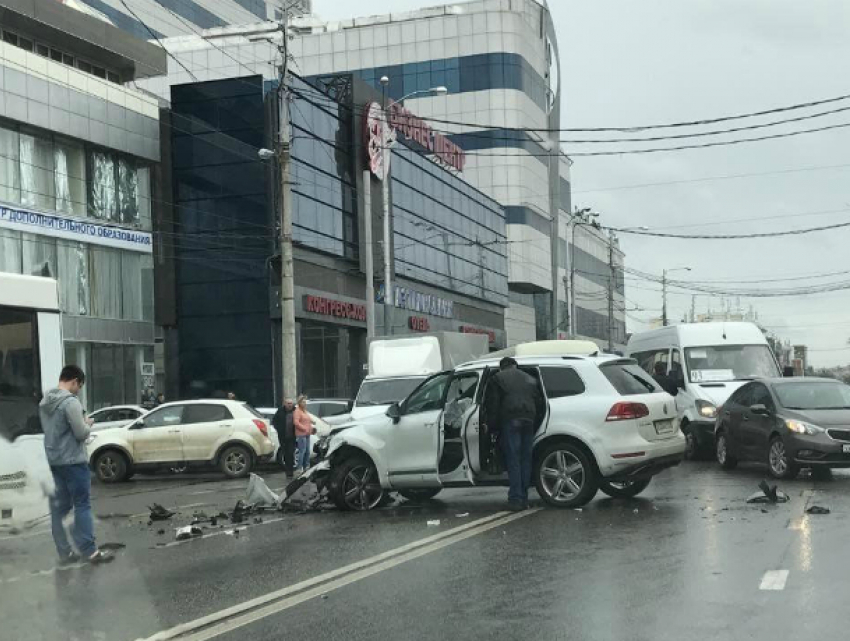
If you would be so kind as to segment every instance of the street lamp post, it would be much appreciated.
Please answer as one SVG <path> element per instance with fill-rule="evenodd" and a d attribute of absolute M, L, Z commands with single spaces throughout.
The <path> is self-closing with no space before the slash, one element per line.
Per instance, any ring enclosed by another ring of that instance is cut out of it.
<path fill-rule="evenodd" d="M 664 269 L 662 273 L 662 326 L 668 326 L 667 301 L 667 276 L 668 272 L 679 271 L 691 271 L 691 267 L 678 267 L 676 268 Z"/>
<path fill-rule="evenodd" d="M 389 166 L 391 150 L 391 141 L 388 136 L 389 128 L 387 97 L 387 89 L 390 79 L 386 76 L 381 76 L 380 81 L 382 88 L 382 109 L 383 125 L 385 134 L 382 140 L 382 161 L 384 170 L 382 187 L 383 229 L 384 292 L 384 335 L 391 335 L 393 331 L 392 258 L 390 236 L 391 232 L 389 198 L 389 187 L 390 177 Z M 429 89 L 410 92 L 393 103 L 400 104 L 406 99 L 420 94 L 439 95 L 447 95 L 448 89 L 444 86 L 438 86 Z M 372 251 L 370 246 L 367 251 Z"/>

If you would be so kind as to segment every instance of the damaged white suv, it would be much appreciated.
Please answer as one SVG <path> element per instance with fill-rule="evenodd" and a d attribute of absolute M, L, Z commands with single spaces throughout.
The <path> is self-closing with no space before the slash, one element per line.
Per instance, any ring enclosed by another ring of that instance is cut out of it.
<path fill-rule="evenodd" d="M 539 495 L 550 505 L 567 508 L 578 507 L 590 501 L 599 489 L 613 497 L 633 497 L 643 491 L 655 474 L 682 461 L 685 445 L 673 400 L 633 360 L 610 356 L 541 356 L 516 358 L 520 368 L 538 379 L 547 402 L 546 412 L 537 428 L 534 446 L 533 482 Z M 393 404 L 384 415 L 367 418 L 350 427 L 336 431 L 325 445 L 324 458 L 310 473 L 317 482 L 327 484 L 330 497 L 341 510 L 370 510 L 380 505 L 389 492 L 396 491 L 406 498 L 423 500 L 434 497 L 444 488 L 509 484 L 493 434 L 484 429 L 481 405 L 489 379 L 498 371 L 498 358 L 475 361 L 425 379 L 402 403 Z"/>

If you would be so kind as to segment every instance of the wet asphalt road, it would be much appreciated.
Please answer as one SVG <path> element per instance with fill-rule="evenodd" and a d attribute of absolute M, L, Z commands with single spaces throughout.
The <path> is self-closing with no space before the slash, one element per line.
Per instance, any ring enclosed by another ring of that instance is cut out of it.
<path fill-rule="evenodd" d="M 501 515 L 505 490 L 449 490 L 423 508 L 403 503 L 368 514 L 320 513 L 264 515 L 263 522 L 207 529 L 203 538 L 177 544 L 173 526 L 188 523 L 196 509 L 212 514 L 244 497 L 246 482 L 221 481 L 214 476 L 142 477 L 117 487 L 94 486 L 99 541 L 126 544 L 112 565 L 57 570 L 50 536 L 45 525 L 15 539 L 0 535 L 0 603 L 3 639 L 133 640 L 146 638 L 213 614 L 207 628 L 190 626 L 195 636 L 166 636 L 161 638 L 241 640 L 316 639 L 578 639 L 597 640 L 764 639 L 831 636 L 844 639 L 850 621 L 845 613 L 850 560 L 846 550 L 850 504 L 850 474 L 838 472 L 830 482 L 804 478 L 779 484 L 792 498 L 788 504 L 761 506 L 744 503 L 766 472 L 756 466 L 725 472 L 712 463 L 687 463 L 656 478 L 641 498 L 630 501 L 607 499 L 601 494 L 581 511 L 533 510 L 514 516 Z M 146 506 L 155 501 L 181 511 L 170 523 L 147 525 Z M 807 516 L 804 510 L 813 503 L 831 508 L 831 515 Z M 281 474 L 266 474 L 272 488 L 283 486 Z"/>

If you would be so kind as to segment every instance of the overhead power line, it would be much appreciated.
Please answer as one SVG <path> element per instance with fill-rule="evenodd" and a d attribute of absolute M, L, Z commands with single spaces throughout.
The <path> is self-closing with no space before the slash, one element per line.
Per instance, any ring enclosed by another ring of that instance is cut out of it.
<path fill-rule="evenodd" d="M 669 238 L 692 240 L 725 240 L 746 239 L 800 235 L 842 228 L 850 227 L 850 222 L 844 222 L 831 225 L 791 230 L 745 234 L 701 235 L 672 234 L 670 233 L 656 232 L 649 230 L 640 230 L 632 228 L 619 228 L 602 226 L 602 229 L 618 233 L 652 237 Z"/>

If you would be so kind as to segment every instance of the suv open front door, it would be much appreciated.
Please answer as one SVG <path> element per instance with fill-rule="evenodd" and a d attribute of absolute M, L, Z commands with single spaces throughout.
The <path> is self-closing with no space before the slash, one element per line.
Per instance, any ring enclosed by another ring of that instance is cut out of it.
<path fill-rule="evenodd" d="M 450 371 L 432 376 L 415 389 L 399 407 L 400 414 L 393 428 L 396 432 L 393 438 L 389 438 L 386 442 L 388 474 L 390 482 L 395 489 L 438 486 L 440 482 L 438 464 L 442 437 L 441 421 L 446 394 L 452 375 Z"/>

